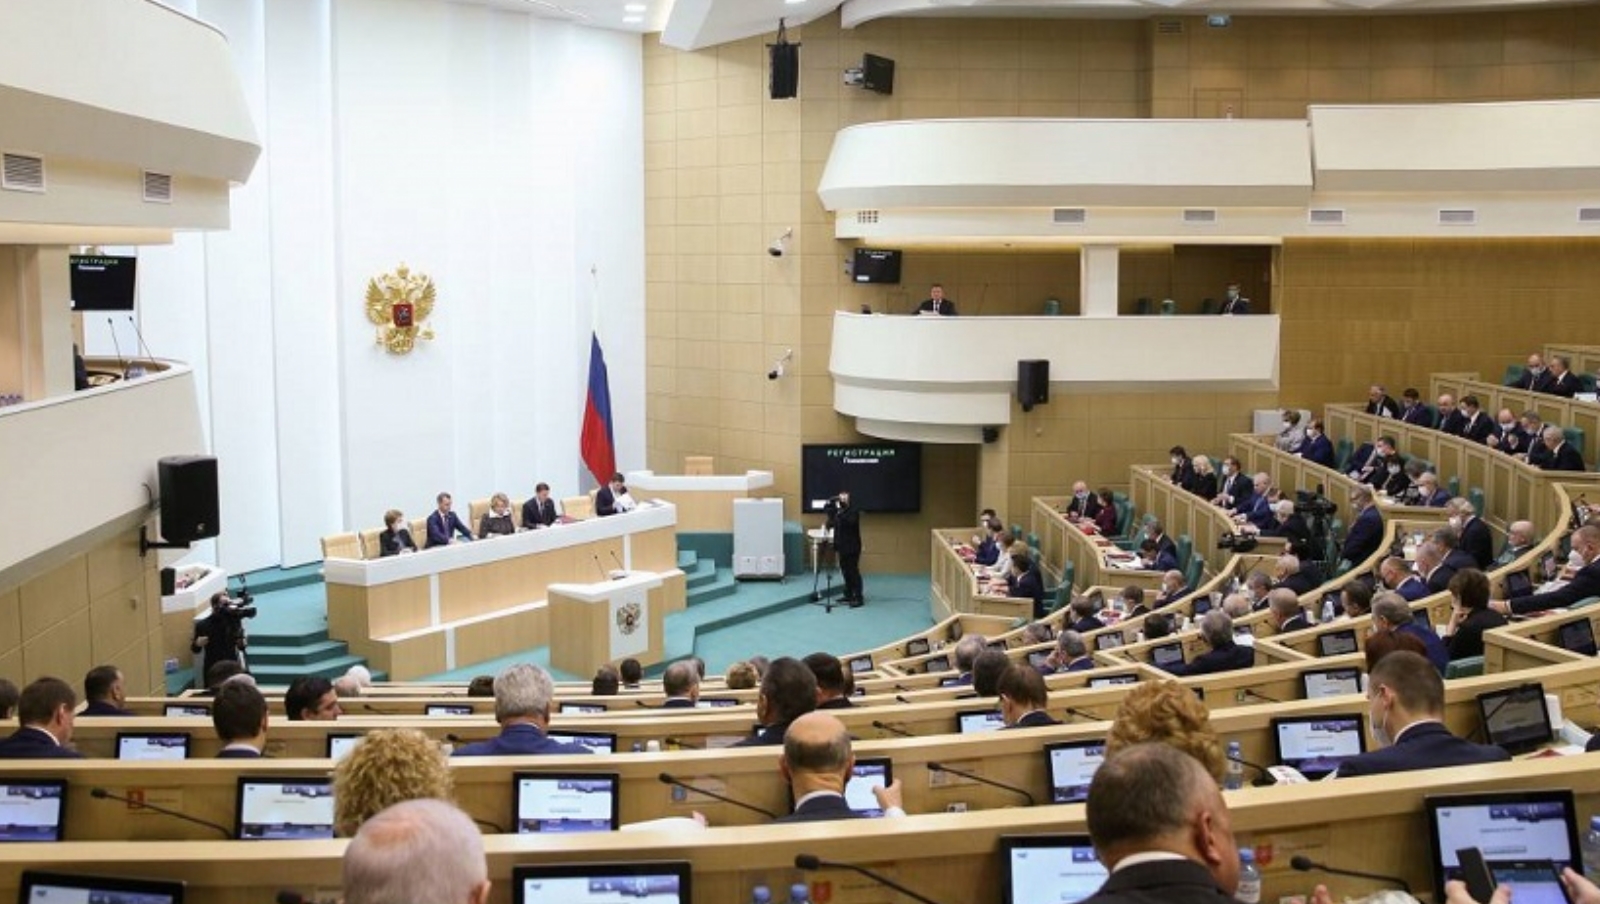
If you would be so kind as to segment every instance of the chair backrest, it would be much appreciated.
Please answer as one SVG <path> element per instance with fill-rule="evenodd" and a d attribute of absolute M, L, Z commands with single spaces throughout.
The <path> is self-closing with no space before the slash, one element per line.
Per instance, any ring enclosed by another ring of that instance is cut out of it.
<path fill-rule="evenodd" d="M 1152 303 L 1150 297 L 1140 297 L 1136 299 L 1135 308 L 1136 315 L 1147 315 L 1151 313 L 1151 309 Z"/>
<path fill-rule="evenodd" d="M 1586 434 L 1582 427 L 1563 427 L 1563 435 L 1565 441 L 1581 452 L 1585 447 Z"/>
<path fill-rule="evenodd" d="M 1523 376 L 1525 369 L 1524 365 L 1515 364 L 1511 364 L 1506 366 L 1503 379 L 1503 385 L 1511 386 L 1517 383 Z"/>
<path fill-rule="evenodd" d="M 1160 312 L 1162 316 L 1172 316 L 1176 314 L 1177 310 L 1176 302 L 1172 299 L 1164 299 L 1160 305 Z"/>
<path fill-rule="evenodd" d="M 1219 310 L 1215 299 L 1208 297 L 1203 299 L 1202 306 L 1202 314 L 1210 315 L 1215 313 Z"/>
<path fill-rule="evenodd" d="M 481 499 L 472 500 L 469 504 L 467 523 L 470 530 L 476 532 L 482 516 L 490 510 L 490 498 L 486 497 Z"/>
<path fill-rule="evenodd" d="M 1204 558 L 1199 556 L 1192 556 L 1184 567 L 1186 585 L 1192 589 L 1199 587 L 1204 577 Z"/>
<path fill-rule="evenodd" d="M 581 520 L 590 518 L 594 516 L 594 499 L 592 495 L 581 495 L 561 499 L 561 513 L 570 518 Z"/>
<path fill-rule="evenodd" d="M 415 518 L 410 520 L 410 531 L 413 541 L 419 549 L 425 548 L 427 540 L 427 517 Z"/>
<path fill-rule="evenodd" d="M 1458 475 L 1452 475 L 1448 480 L 1447 490 L 1452 498 L 1460 495 L 1460 479 Z"/>
<path fill-rule="evenodd" d="M 1481 656 L 1466 657 L 1450 661 L 1447 665 L 1444 675 L 1444 679 L 1451 679 L 1484 675 L 1485 657 Z"/>
<path fill-rule="evenodd" d="M 1127 537 L 1131 531 L 1134 512 L 1132 504 L 1123 499 L 1123 501 L 1114 502 L 1118 512 L 1117 528 L 1119 536 Z"/>
<path fill-rule="evenodd" d="M 1046 316 L 1055 316 L 1060 315 L 1061 311 L 1060 300 L 1053 298 L 1045 300 L 1043 307 L 1043 314 Z"/>
<path fill-rule="evenodd" d="M 334 535 L 325 536 L 321 538 L 321 547 L 324 558 L 335 558 L 358 559 L 363 558 L 360 538 L 354 533 L 343 533 Z"/>
<path fill-rule="evenodd" d="M 383 529 L 373 528 L 360 532 L 360 548 L 361 557 L 365 559 L 376 559 L 381 557 L 380 535 Z M 413 542 L 417 538 L 413 534 Z"/>
<path fill-rule="evenodd" d="M 1468 497 L 1474 508 L 1475 514 L 1481 517 L 1485 510 L 1485 494 L 1481 487 L 1473 487 L 1469 489 Z"/>
<path fill-rule="evenodd" d="M 1335 448 L 1335 462 L 1336 470 L 1343 472 L 1347 471 L 1354 448 L 1353 443 L 1347 438 L 1341 437 L 1337 442 Z"/>
<path fill-rule="evenodd" d="M 1176 541 L 1176 551 L 1180 570 L 1187 570 L 1193 553 L 1193 540 L 1188 534 L 1180 534 Z"/>
<path fill-rule="evenodd" d="M 683 468 L 683 474 L 691 476 L 710 476 L 714 474 L 714 458 L 710 456 L 685 456 Z"/>

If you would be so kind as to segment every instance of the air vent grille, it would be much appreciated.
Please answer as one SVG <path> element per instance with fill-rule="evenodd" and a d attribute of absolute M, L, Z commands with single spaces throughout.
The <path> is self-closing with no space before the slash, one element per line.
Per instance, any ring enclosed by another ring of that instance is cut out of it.
<path fill-rule="evenodd" d="M 1208 225 L 1215 224 L 1218 220 L 1218 212 L 1214 209 L 1187 209 L 1182 212 L 1182 219 L 1185 224 L 1194 225 Z"/>
<path fill-rule="evenodd" d="M 870 225 L 879 223 L 880 219 L 880 212 L 877 210 L 858 210 L 856 214 L 856 220 L 857 224 Z"/>
<path fill-rule="evenodd" d="M 41 157 L 10 153 L 3 153 L 3 167 L 0 167 L 0 189 L 44 193 L 46 187 L 44 161 Z"/>
<path fill-rule="evenodd" d="M 1315 226 L 1344 226 L 1346 213 L 1344 209 L 1310 209 L 1308 215 L 1308 224 Z"/>
<path fill-rule="evenodd" d="M 1477 211 L 1473 209 L 1439 209 L 1438 214 L 1438 225 L 1445 226 L 1472 226 L 1477 224 Z"/>
<path fill-rule="evenodd" d="M 172 179 L 170 175 L 146 171 L 143 175 L 143 198 L 145 202 L 154 203 L 171 203 L 173 199 L 172 188 Z"/>
<path fill-rule="evenodd" d="M 1156 33 L 1159 35 L 1181 35 L 1185 33 L 1184 23 L 1179 20 L 1161 20 L 1156 23 Z"/>
<path fill-rule="evenodd" d="M 1057 208 L 1053 210 L 1052 219 L 1053 223 L 1060 225 L 1083 225 L 1087 220 L 1087 211 L 1083 208 Z"/>
<path fill-rule="evenodd" d="M 1582 207 L 1578 209 L 1578 222 L 1585 224 L 1600 224 L 1600 207 Z"/>

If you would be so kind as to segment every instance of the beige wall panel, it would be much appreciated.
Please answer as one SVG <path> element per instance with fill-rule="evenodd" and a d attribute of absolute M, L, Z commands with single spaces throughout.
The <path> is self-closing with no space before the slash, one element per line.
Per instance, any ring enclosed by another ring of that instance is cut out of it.
<path fill-rule="evenodd" d="M 71 613 L 59 622 L 37 634 L 29 636 L 23 646 L 23 673 L 28 676 L 25 682 L 44 675 L 56 676 L 74 684 L 94 665 L 88 641 L 90 634 L 90 617 L 86 606 Z"/>
<path fill-rule="evenodd" d="M 456 662 L 461 663 L 485 661 L 545 645 L 550 637 L 548 630 L 548 606 L 460 627 L 455 632 Z"/>
<path fill-rule="evenodd" d="M 119 587 L 114 587 L 96 598 L 89 607 L 91 656 L 99 663 L 112 661 L 109 655 L 126 646 L 134 638 L 145 639 L 146 603 L 142 597 L 144 581 L 137 577 Z"/>
<path fill-rule="evenodd" d="M 23 636 L 30 639 L 64 619 L 87 608 L 89 602 L 86 563 L 85 556 L 77 556 L 61 566 L 22 585 L 20 589 L 20 611 Z"/>
<path fill-rule="evenodd" d="M 14 588 L 0 593 L 0 655 L 20 649 L 23 638 L 20 605 L 20 591 Z"/>

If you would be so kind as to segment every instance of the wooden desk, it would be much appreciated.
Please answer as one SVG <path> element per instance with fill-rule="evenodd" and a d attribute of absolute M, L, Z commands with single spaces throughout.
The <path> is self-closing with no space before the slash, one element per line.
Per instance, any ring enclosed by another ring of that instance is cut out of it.
<path fill-rule="evenodd" d="M 973 565 L 960 555 L 959 548 L 970 539 L 971 529 L 935 529 L 931 533 L 932 550 L 931 557 L 930 615 L 936 622 L 958 615 L 996 616 L 1009 627 L 1009 622 L 1016 618 L 1031 619 L 1033 614 L 1032 599 L 1006 597 L 1004 593 L 993 593 L 993 584 L 980 584 Z M 1002 582 L 998 586 L 1002 592 L 1006 586 Z"/>
<path fill-rule="evenodd" d="M 677 529 L 682 532 L 708 532 L 729 533 L 733 531 L 732 502 L 736 499 L 751 498 L 757 491 L 770 489 L 775 484 L 771 471 L 749 471 L 742 475 L 662 475 L 646 470 L 627 472 L 627 484 L 632 495 L 637 499 L 659 499 L 675 506 L 677 510 Z"/>
<path fill-rule="evenodd" d="M 1493 419 L 1501 408 L 1510 408 L 1519 418 L 1526 411 L 1536 412 L 1545 423 L 1582 429 L 1584 436 L 1580 450 L 1587 466 L 1592 470 L 1596 463 L 1596 449 L 1600 447 L 1600 403 L 1580 401 L 1549 394 L 1517 389 L 1481 379 L 1477 372 L 1465 373 L 1434 373 L 1430 379 L 1431 398 L 1435 399 L 1441 394 L 1450 393 L 1459 400 L 1466 395 L 1474 395 L 1479 399 L 1482 412 Z M 1574 375 L 1585 372 L 1574 367 Z"/>
<path fill-rule="evenodd" d="M 1066 561 L 1072 562 L 1075 573 L 1074 584 L 1079 587 L 1106 586 L 1138 586 L 1151 589 L 1159 588 L 1162 572 L 1119 568 L 1106 563 L 1106 553 L 1120 550 L 1109 538 L 1086 532 L 1062 513 L 1061 508 L 1068 503 L 1067 497 L 1034 497 L 1031 510 L 1031 530 L 1039 537 L 1041 549 L 1041 565 L 1053 581 L 1059 582 Z"/>

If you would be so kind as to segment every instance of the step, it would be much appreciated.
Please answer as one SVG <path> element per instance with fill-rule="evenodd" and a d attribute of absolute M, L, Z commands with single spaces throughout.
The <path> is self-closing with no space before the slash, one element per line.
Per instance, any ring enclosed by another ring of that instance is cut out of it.
<path fill-rule="evenodd" d="M 348 645 L 342 641 L 325 640 L 313 643 L 296 645 L 267 645 L 253 639 L 247 653 L 252 667 L 279 666 L 304 666 L 320 664 L 324 660 L 348 655 Z"/>
<path fill-rule="evenodd" d="M 689 589 L 686 600 L 686 606 L 690 608 L 732 595 L 737 592 L 737 584 L 730 569 L 718 568 L 713 581 Z"/>
<path fill-rule="evenodd" d="M 693 564 L 692 569 L 684 569 L 687 578 L 686 585 L 691 592 L 695 589 L 715 583 L 718 577 L 718 570 L 714 562 L 707 560 L 696 560 Z"/>
<path fill-rule="evenodd" d="M 693 570 L 696 564 L 700 559 L 699 555 L 693 550 L 685 550 L 679 549 L 677 561 L 679 569 L 687 573 Z"/>
<path fill-rule="evenodd" d="M 323 628 L 294 634 L 266 633 L 249 632 L 249 642 L 252 649 L 259 647 L 295 647 L 311 645 L 326 642 L 330 640 L 327 630 Z"/>
<path fill-rule="evenodd" d="M 315 675 L 331 679 L 343 676 L 353 665 L 366 665 L 366 661 L 361 657 L 352 655 L 341 655 L 304 666 L 259 665 L 252 661 L 249 667 L 258 684 L 268 686 L 286 686 L 296 678 L 307 675 Z"/>
<path fill-rule="evenodd" d="M 269 568 L 243 574 L 230 581 L 230 588 L 237 591 L 242 577 L 254 595 L 320 582 L 322 579 L 321 562 L 287 568 Z"/>

